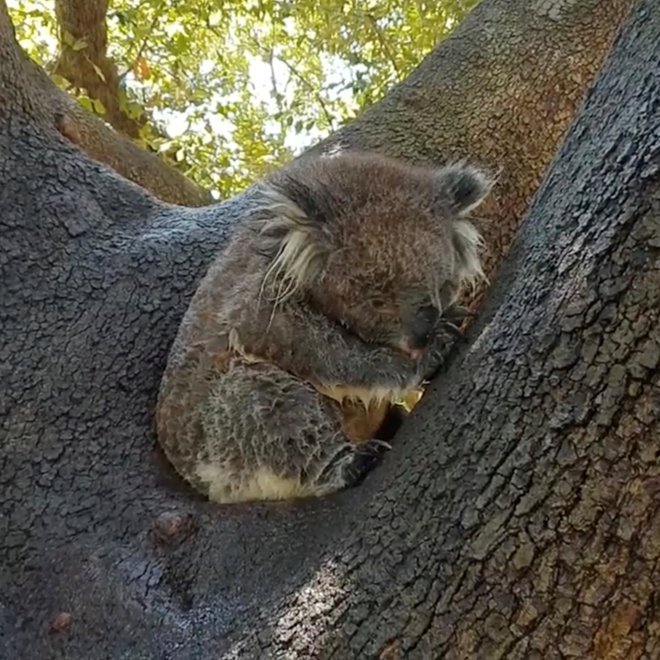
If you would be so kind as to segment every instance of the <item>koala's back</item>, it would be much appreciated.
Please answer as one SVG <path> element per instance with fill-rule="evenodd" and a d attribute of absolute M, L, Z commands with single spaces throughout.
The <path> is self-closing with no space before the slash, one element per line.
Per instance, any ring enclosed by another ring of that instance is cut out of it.
<path fill-rule="evenodd" d="M 201 281 L 185 313 L 170 351 L 160 387 L 156 412 L 156 427 L 159 441 L 169 459 L 186 478 L 199 488 L 199 484 L 191 477 L 195 472 L 195 466 L 204 443 L 200 414 L 200 410 L 209 397 L 214 380 L 228 369 L 231 356 L 229 348 L 229 328 L 223 321 L 223 309 L 230 309 L 238 297 L 236 289 L 244 288 L 250 283 L 241 278 L 232 278 L 232 271 L 235 266 L 231 243 L 214 261 Z"/>

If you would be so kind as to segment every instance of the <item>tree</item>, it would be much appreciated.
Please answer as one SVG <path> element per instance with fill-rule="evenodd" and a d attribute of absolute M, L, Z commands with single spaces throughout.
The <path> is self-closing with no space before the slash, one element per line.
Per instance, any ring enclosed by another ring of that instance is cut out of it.
<path fill-rule="evenodd" d="M 656 657 L 660 636 L 654 615 L 658 552 L 657 455 L 660 409 L 658 105 L 660 11 L 652 0 L 637 1 L 620 38 L 544 181 L 471 331 L 471 344 L 459 351 L 394 441 L 397 447 L 361 487 L 324 500 L 292 504 L 215 507 L 195 498 L 151 454 L 150 412 L 169 344 L 196 282 L 238 215 L 250 204 L 250 191 L 221 205 L 199 209 L 170 208 L 62 142 L 41 110 L 12 39 L 5 8 L 0 11 L 2 284 L 1 309 L 2 518 L 0 583 L 5 601 L 0 617 L 3 656 L 217 657 L 220 651 L 248 657 L 433 657 L 560 657 Z M 446 83 L 466 80 L 457 64 L 486 54 L 499 61 L 492 42 L 497 34 L 531 35 L 513 44 L 547 56 L 561 42 L 573 43 L 586 26 L 610 36 L 628 4 L 542 2 L 535 9 L 549 12 L 541 30 L 529 4 L 484 0 L 454 36 L 430 55 L 412 77 L 334 139 L 334 143 L 376 147 L 413 159 L 439 159 L 481 144 L 457 121 L 449 139 L 432 103 Z M 522 165 L 506 181 L 491 214 L 502 219 L 523 206 L 534 185 Z M 492 124 L 480 154 L 496 161 L 510 135 L 519 154 L 524 131 L 552 123 Z M 542 160 L 553 149 L 548 138 L 523 144 Z M 512 81 L 530 61 L 505 60 Z M 48 637 L 47 620 L 59 612 L 71 612 L 53 621 L 60 635 Z M 476 83 L 476 99 L 493 89 Z M 461 105 L 474 104 L 466 86 Z M 547 58 L 538 56 L 537 66 L 547 71 Z"/>
<path fill-rule="evenodd" d="M 385 89 L 404 77 L 434 45 L 448 33 L 477 0 L 444 0 L 434 3 L 381 0 L 369 3 L 340 0 L 289 2 L 237 2 L 228 7 L 201 0 L 178 0 L 175 4 L 154 0 L 56 0 L 54 12 L 40 0 L 10 0 L 10 8 L 19 39 L 33 59 L 52 73 L 52 80 L 120 132 L 157 151 L 174 167 L 203 187 L 225 199 L 314 141 L 326 136 L 353 116 L 356 111 L 383 95 Z M 166 117 L 178 124 L 168 126 Z"/>

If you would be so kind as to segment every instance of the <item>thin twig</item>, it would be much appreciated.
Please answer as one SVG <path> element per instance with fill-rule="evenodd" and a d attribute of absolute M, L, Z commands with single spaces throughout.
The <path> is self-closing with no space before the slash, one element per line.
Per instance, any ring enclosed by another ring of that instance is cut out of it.
<path fill-rule="evenodd" d="M 363 14 L 370 24 L 378 40 L 390 61 L 397 75 L 400 76 L 400 71 L 395 59 L 394 54 L 383 35 L 381 30 L 374 16 L 370 14 Z"/>
<path fill-rule="evenodd" d="M 165 0 L 161 0 L 159 5 L 155 12 L 154 16 L 146 34 L 139 47 L 132 65 L 118 77 L 120 82 L 136 67 L 146 48 L 147 43 L 155 28 L 160 17 L 161 11 L 165 3 Z"/>
<path fill-rule="evenodd" d="M 276 58 L 286 66 L 289 71 L 313 93 L 320 106 L 331 129 L 334 130 L 335 127 L 333 118 L 318 90 L 291 64 L 280 56 L 276 55 L 275 54 L 273 49 L 271 49 L 269 57 Z M 251 37 L 257 49 L 263 51 L 263 48 L 256 37 L 252 34 Z"/>
<path fill-rule="evenodd" d="M 316 88 L 292 65 L 281 57 L 276 58 L 283 63 L 296 78 L 300 80 L 305 86 L 313 92 L 330 126 L 330 128 L 334 130 L 334 121 L 322 97 Z"/>

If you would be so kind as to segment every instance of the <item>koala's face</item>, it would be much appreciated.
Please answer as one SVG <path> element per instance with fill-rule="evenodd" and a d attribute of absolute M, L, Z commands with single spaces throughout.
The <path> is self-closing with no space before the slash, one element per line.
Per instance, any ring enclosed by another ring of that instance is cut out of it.
<path fill-rule="evenodd" d="M 461 216 L 480 203 L 493 185 L 480 171 L 468 166 L 455 166 L 438 169 L 414 167 L 379 155 L 346 153 L 338 156 L 300 162 L 281 175 L 266 194 L 268 218 L 259 224 L 259 249 L 271 259 L 266 281 L 271 274 L 278 291 L 303 293 L 314 306 L 365 341 L 395 347 L 417 358 L 434 338 L 440 315 L 456 298 L 463 283 L 482 275 L 478 251 L 480 236 L 474 227 Z"/>
<path fill-rule="evenodd" d="M 392 346 L 414 357 L 418 357 L 434 338 L 442 312 L 456 299 L 461 283 L 460 262 L 448 227 L 438 224 L 420 208 L 411 217 L 412 208 L 380 209 L 374 220 L 356 217 L 347 230 L 343 246 L 329 254 L 322 276 L 309 289 L 309 295 L 317 307 L 367 342 Z"/>

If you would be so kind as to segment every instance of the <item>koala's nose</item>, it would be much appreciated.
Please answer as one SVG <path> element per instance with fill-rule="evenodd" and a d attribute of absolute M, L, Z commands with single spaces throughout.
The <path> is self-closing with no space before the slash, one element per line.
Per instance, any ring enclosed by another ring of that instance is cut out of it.
<path fill-rule="evenodd" d="M 416 348 L 422 348 L 429 345 L 439 318 L 439 311 L 436 307 L 429 305 L 421 307 L 417 312 L 410 327 L 410 343 Z"/>

